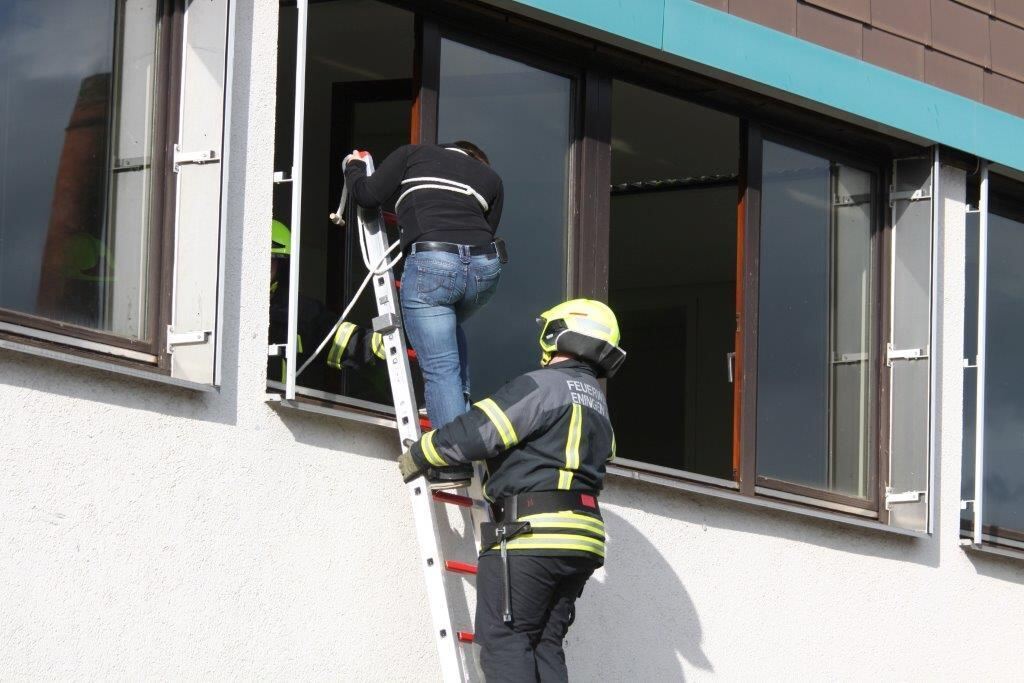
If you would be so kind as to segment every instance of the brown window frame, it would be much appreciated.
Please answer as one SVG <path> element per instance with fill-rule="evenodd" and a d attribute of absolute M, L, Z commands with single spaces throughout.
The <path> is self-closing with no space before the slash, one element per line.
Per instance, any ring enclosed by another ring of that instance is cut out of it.
<path fill-rule="evenodd" d="M 785 129 L 764 126 L 747 120 L 746 193 L 757 193 L 743 204 L 749 207 L 744 220 L 744 242 L 750 249 L 743 254 L 746 264 L 742 286 L 737 287 L 743 291 L 743 315 L 749 335 L 744 337 L 742 365 L 745 369 L 736 387 L 742 397 L 740 458 L 741 464 L 740 492 L 749 495 L 785 495 L 818 500 L 829 504 L 879 513 L 884 499 L 879 490 L 879 482 L 887 479 L 887 458 L 882 457 L 888 434 L 880 427 L 884 405 L 879 397 L 888 394 L 888 373 L 884 372 L 885 354 L 885 304 L 890 294 L 884 266 L 890 227 L 886 218 L 885 183 L 887 160 L 857 155 L 820 139 L 795 134 Z M 768 140 L 874 174 L 876 203 L 872 236 L 872 302 L 874 362 L 870 369 L 874 393 L 869 398 L 872 422 L 868 490 L 871 494 L 865 499 L 850 496 L 757 474 L 756 463 L 756 429 L 757 325 L 759 301 L 759 255 L 761 227 L 761 168 L 763 144 Z"/>
<path fill-rule="evenodd" d="M 178 115 L 180 106 L 182 41 L 184 33 L 184 4 L 173 0 L 161 0 L 158 6 L 160 25 L 154 102 L 151 206 L 149 213 L 150 242 L 148 260 L 146 304 L 150 313 L 147 328 L 148 341 L 136 340 L 115 334 L 32 314 L 0 308 L 0 322 L 17 327 L 17 331 L 7 329 L 0 331 L 0 338 L 46 349 L 58 349 L 69 354 L 136 368 L 147 368 L 159 374 L 170 374 L 170 357 L 166 347 L 166 330 L 170 320 L 173 277 L 174 233 L 176 182 L 172 168 L 173 148 L 178 136 Z M 118 2 L 115 21 L 120 26 L 122 13 Z M 114 57 L 117 69 L 117 46 L 115 38 Z M 56 342 L 51 335 L 57 335 L 61 340 Z"/>
<path fill-rule="evenodd" d="M 718 483 L 682 470 L 658 471 L 657 476 L 749 498 L 774 499 L 794 507 L 825 510 L 886 524 L 885 489 L 889 474 L 888 373 L 884 371 L 890 288 L 888 274 L 892 248 L 892 229 L 887 200 L 892 160 L 921 154 L 920 146 L 697 73 L 504 11 L 458 0 L 380 0 L 415 13 L 416 37 L 411 137 L 413 142 L 436 143 L 440 39 L 444 37 L 574 78 L 574 129 L 576 133 L 570 177 L 571 221 L 567 257 L 569 295 L 607 299 L 610 256 L 611 94 L 612 80 L 622 80 L 740 118 L 740 161 L 737 204 L 737 312 L 733 440 L 733 480 Z M 761 143 L 766 130 L 770 138 L 788 141 L 874 173 L 877 186 L 877 222 L 873 236 L 875 293 L 871 303 L 875 320 L 874 392 L 870 399 L 874 420 L 868 500 L 757 477 L 755 452 L 757 289 L 761 194 Z M 329 402 L 341 414 L 378 420 L 387 415 Z"/>

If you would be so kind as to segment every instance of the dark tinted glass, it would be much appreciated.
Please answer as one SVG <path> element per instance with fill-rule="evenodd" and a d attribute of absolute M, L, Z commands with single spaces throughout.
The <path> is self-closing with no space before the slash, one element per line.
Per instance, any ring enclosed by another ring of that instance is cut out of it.
<path fill-rule="evenodd" d="M 983 522 L 985 526 L 1024 532 L 1024 395 L 1024 357 L 1021 353 L 1021 340 L 1024 336 L 1024 281 L 1021 277 L 1021 265 L 1024 261 L 1024 223 L 990 213 L 988 235 L 987 314 L 986 347 L 984 473 L 984 497 Z"/>
<path fill-rule="evenodd" d="M 764 145 L 759 303 L 757 403 L 757 471 L 760 476 L 863 498 L 870 497 L 872 459 L 870 399 L 874 392 L 872 369 L 874 362 L 872 235 L 875 219 L 874 174 L 771 142 Z"/>
<path fill-rule="evenodd" d="M 536 315 L 564 299 L 566 276 L 565 254 L 568 224 L 569 153 L 571 148 L 572 81 L 568 78 L 446 39 L 442 41 L 438 114 L 438 139 L 441 143 L 465 138 L 483 149 L 503 181 L 505 194 L 504 208 L 498 232 L 509 243 L 510 261 L 504 268 L 496 295 L 466 324 L 473 396 L 487 395 L 509 379 L 538 365 L 539 353 Z"/>
<path fill-rule="evenodd" d="M 0 4 L 0 307 L 135 338 L 146 337 L 149 258 L 151 243 L 149 214 L 157 26 L 156 0 L 82 0 L 70 3 L 57 0 L 7 0 Z"/>

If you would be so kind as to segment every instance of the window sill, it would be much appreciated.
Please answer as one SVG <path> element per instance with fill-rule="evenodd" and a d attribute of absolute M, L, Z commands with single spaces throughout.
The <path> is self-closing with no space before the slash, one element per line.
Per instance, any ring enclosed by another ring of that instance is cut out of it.
<path fill-rule="evenodd" d="M 662 474 L 622 465 L 608 464 L 607 469 L 608 473 L 640 481 L 678 489 L 697 494 L 715 497 L 748 505 L 793 513 L 801 516 L 815 518 L 896 535 L 918 538 L 928 538 L 928 533 L 893 527 L 881 523 L 876 520 L 809 506 L 777 499 L 743 495 L 736 491 L 735 482 L 727 482 L 731 487 L 714 486 L 677 475 Z"/>
<path fill-rule="evenodd" d="M 295 400 L 286 400 L 281 393 L 268 393 L 266 397 L 267 403 L 274 407 L 340 418 L 393 429 L 397 429 L 396 419 L 353 407 L 348 407 L 334 403 L 321 402 L 298 396 Z"/>
<path fill-rule="evenodd" d="M 980 545 L 974 544 L 972 539 L 966 538 L 961 538 L 960 543 L 963 550 L 970 553 L 980 553 L 1020 559 L 1024 560 L 1024 547 L 1019 548 L 992 543 L 983 541 Z"/>
<path fill-rule="evenodd" d="M 218 387 L 175 378 L 161 372 L 154 367 L 104 359 L 100 355 L 84 351 L 58 349 L 50 346 L 44 342 L 33 343 L 0 336 L 0 348 L 16 352 L 116 374 L 179 387 L 199 392 L 211 392 L 218 391 Z"/>

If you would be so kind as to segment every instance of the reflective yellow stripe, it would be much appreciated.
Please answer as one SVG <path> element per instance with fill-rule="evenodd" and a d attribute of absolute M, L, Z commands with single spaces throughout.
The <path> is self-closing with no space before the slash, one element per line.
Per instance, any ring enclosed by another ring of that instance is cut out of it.
<path fill-rule="evenodd" d="M 512 424 L 505 414 L 492 399 L 488 398 L 474 404 L 484 412 L 494 425 L 502 441 L 505 448 L 509 448 L 517 443 L 518 439 Z"/>
<path fill-rule="evenodd" d="M 533 521 L 530 525 L 534 528 L 556 528 L 579 529 L 603 535 L 605 530 L 594 526 L 582 523 L 565 521 Z"/>
<path fill-rule="evenodd" d="M 611 450 L 611 455 L 609 461 L 615 459 L 617 452 L 617 447 L 616 438 L 614 432 L 612 433 Z"/>
<path fill-rule="evenodd" d="M 567 490 L 571 487 L 573 472 L 579 468 L 580 458 L 579 453 L 582 431 L 582 407 L 578 404 L 573 404 L 565 451 L 565 468 L 559 471 L 558 489 Z"/>
<path fill-rule="evenodd" d="M 517 521 L 528 521 L 535 526 L 545 526 L 550 527 L 565 526 L 573 528 L 586 528 L 595 532 L 603 534 L 605 530 L 604 521 L 570 511 L 563 511 L 554 513 L 544 513 L 520 516 Z"/>
<path fill-rule="evenodd" d="M 567 534 L 527 534 L 511 540 L 507 544 L 507 549 L 512 550 L 542 549 L 551 550 L 574 550 L 594 553 L 604 558 L 605 553 L 605 542 L 583 536 Z"/>
<path fill-rule="evenodd" d="M 357 329 L 355 325 L 348 322 L 343 322 L 338 328 L 335 333 L 331 348 L 328 354 L 327 363 L 330 366 L 340 370 L 341 359 L 352 336 Z"/>
<path fill-rule="evenodd" d="M 449 465 L 438 453 L 433 443 L 433 438 L 436 430 L 433 430 L 421 436 L 420 445 L 428 462 L 432 465 L 438 467 L 445 467 Z"/>

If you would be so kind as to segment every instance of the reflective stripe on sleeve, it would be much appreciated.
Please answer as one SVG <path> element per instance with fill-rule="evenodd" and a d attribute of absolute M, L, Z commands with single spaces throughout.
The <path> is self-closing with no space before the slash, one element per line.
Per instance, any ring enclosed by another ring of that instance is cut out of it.
<path fill-rule="evenodd" d="M 500 437 L 505 448 L 510 448 L 518 443 L 518 438 L 511 422 L 506 415 L 491 398 L 487 398 L 475 404 L 475 406 L 481 409 L 494 425 Z"/>
<path fill-rule="evenodd" d="M 447 467 L 449 465 L 438 453 L 433 443 L 433 438 L 436 430 L 431 430 L 423 435 L 420 440 L 420 446 L 429 464 L 438 467 Z"/>

